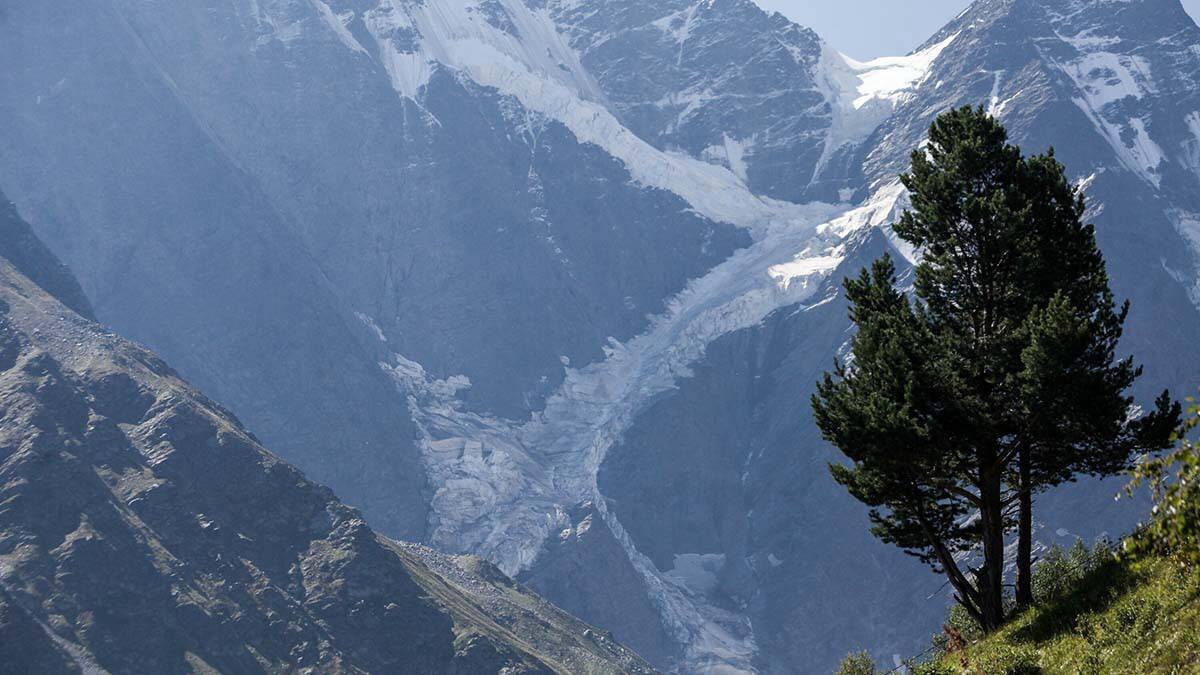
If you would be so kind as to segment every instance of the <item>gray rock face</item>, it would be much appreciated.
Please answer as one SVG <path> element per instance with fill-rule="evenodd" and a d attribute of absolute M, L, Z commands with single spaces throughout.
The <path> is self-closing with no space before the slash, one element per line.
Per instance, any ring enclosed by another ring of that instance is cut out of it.
<path fill-rule="evenodd" d="M 155 356 L 74 313 L 0 257 L 0 551 L 0 659 L 6 672 L 276 672 L 551 673 L 652 672 L 643 661 L 611 640 L 594 640 L 588 627 L 471 561 L 437 560 L 437 572 L 420 552 L 375 535 L 357 512 L 265 450 L 226 411 L 185 384 Z"/>
<path fill-rule="evenodd" d="M 93 317 L 91 305 L 75 277 L 34 234 L 27 223 L 21 219 L 14 205 L 0 192 L 0 257 L 5 258 L 26 276 L 59 298 L 62 302 L 81 315 L 89 318 Z"/>
<path fill-rule="evenodd" d="M 267 441 L 359 506 L 388 533 L 420 539 L 425 529 L 424 479 L 405 398 L 377 367 L 395 352 L 419 361 L 438 377 L 465 374 L 473 384 L 465 395 L 472 405 L 513 417 L 528 415 L 562 378 L 564 358 L 581 364 L 600 357 L 607 338 L 629 338 L 686 282 L 748 241 L 732 227 L 699 218 L 676 196 L 633 186 L 623 166 L 593 146 L 582 145 L 560 125 L 442 69 L 431 75 L 420 103 L 398 95 L 380 58 L 342 45 L 314 4 L 245 2 L 178 5 L 115 2 L 82 9 L 15 7 L 1 24 L 6 62 L 31 62 L 1 74 L 7 112 L 3 133 L 14 159 L 0 167 L 0 180 L 54 250 L 77 272 L 103 320 L 160 351 L 192 379 L 233 408 Z"/>
<path fill-rule="evenodd" d="M 158 350 L 195 381 L 253 423 L 256 432 L 367 511 L 389 533 L 419 537 L 424 531 L 423 475 L 412 447 L 412 422 L 397 413 L 406 403 L 375 365 L 379 357 L 364 326 L 344 306 L 294 232 L 209 126 L 195 115 L 179 87 L 149 55 L 143 37 L 112 4 L 81 7 L 11 6 L 0 25 L 4 62 L 25 64 L 0 73 L 5 100 L 4 142 L 11 151 L 0 169 L 0 181 L 40 236 L 80 278 L 101 319 Z"/>
<path fill-rule="evenodd" d="M 639 2 L 632 0 L 602 0 L 584 3 L 554 0 L 547 4 L 623 122 L 633 131 L 658 146 L 677 149 L 731 168 L 757 193 L 794 201 L 817 199 L 836 201 L 841 182 L 818 175 L 830 158 L 826 155 L 827 133 L 834 119 L 817 72 L 825 47 L 816 34 L 746 0 Z"/>

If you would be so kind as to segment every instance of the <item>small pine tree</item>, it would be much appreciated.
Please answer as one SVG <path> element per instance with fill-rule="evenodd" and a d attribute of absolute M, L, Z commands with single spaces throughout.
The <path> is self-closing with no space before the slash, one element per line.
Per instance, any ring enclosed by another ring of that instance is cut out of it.
<path fill-rule="evenodd" d="M 844 658 L 836 672 L 838 675 L 877 675 L 878 671 L 874 661 L 866 651 L 849 654 Z"/>

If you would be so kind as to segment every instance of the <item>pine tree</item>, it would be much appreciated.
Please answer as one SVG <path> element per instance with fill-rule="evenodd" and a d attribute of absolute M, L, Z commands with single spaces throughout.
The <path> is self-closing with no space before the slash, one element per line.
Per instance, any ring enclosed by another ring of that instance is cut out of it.
<path fill-rule="evenodd" d="M 1003 573 L 1005 537 L 1015 524 L 1018 531 L 1020 599 L 1028 594 L 1031 559 L 1033 494 L 1083 473 L 1105 475 L 1127 468 L 1136 449 L 1164 445 L 1179 411 L 1164 394 L 1151 415 L 1132 420 L 1126 390 L 1141 373 L 1131 359 L 1117 361 L 1115 354 L 1128 307 L 1116 309 L 1092 226 L 1082 223 L 1085 204 L 1052 153 L 1027 159 L 1008 142 L 1005 128 L 981 110 L 967 107 L 944 114 L 931 125 L 928 148 L 913 153 L 911 172 L 901 177 L 913 203 L 892 229 L 921 252 L 912 302 L 897 290 L 894 266 L 886 257 L 845 286 L 857 332 L 852 344 L 853 364 L 840 365 L 820 383 L 813 401 L 816 420 L 825 437 L 842 450 L 854 465 L 833 467 L 834 478 L 871 507 L 875 533 L 946 573 L 960 603 L 989 631 L 1005 620 Z M 983 564 L 963 571 L 954 554 L 981 548 Z"/>

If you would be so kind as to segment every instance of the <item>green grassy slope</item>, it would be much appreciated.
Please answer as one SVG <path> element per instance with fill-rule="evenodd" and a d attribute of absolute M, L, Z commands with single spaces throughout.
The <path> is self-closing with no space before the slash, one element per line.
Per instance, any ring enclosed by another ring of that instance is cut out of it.
<path fill-rule="evenodd" d="M 1163 558 L 1134 563 L 1110 561 L 1091 571 L 1063 596 L 1024 613 L 1001 631 L 916 671 L 925 675 L 940 673 L 1024 674 L 1029 673 L 1075 673 L 1149 674 L 1200 673 L 1200 574 Z"/>

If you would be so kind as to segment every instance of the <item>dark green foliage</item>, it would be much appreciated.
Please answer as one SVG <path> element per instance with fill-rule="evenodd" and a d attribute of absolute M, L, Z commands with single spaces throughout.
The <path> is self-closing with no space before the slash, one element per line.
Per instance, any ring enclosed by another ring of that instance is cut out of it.
<path fill-rule="evenodd" d="M 1022 630 L 1046 629 L 1045 624 L 1073 624 L 1076 615 L 1085 609 L 1095 609 L 1099 599 L 1082 597 L 1083 592 L 1098 585 L 1090 582 L 1095 578 L 1104 577 L 1103 588 L 1111 588 L 1116 583 L 1116 575 L 1123 569 L 1118 563 L 1114 549 L 1107 539 L 1100 539 L 1090 548 L 1078 539 L 1069 550 L 1055 544 L 1042 555 L 1033 572 L 1032 585 L 1035 603 L 1040 609 L 1038 619 Z M 936 660 L 951 651 L 952 636 L 968 645 L 983 639 L 985 635 L 978 621 L 960 605 L 954 605 L 948 611 L 943 631 L 933 636 L 933 648 Z M 1076 607 L 1068 618 L 1061 615 L 1070 604 L 1063 599 L 1076 598 Z"/>
<path fill-rule="evenodd" d="M 1153 414 L 1131 421 L 1132 400 L 1124 393 L 1140 374 L 1132 359 L 1117 360 L 1116 351 L 1128 307 L 1116 308 L 1092 227 L 1081 222 L 1086 205 L 1051 152 L 1026 159 L 1008 140 L 1004 128 L 980 109 L 964 108 L 945 113 L 931 126 L 928 149 L 912 153 L 912 172 L 901 177 L 912 198 L 912 206 L 893 227 L 897 235 L 920 250 L 924 258 L 916 268 L 913 301 L 897 290 L 896 268 L 886 256 L 845 286 L 855 326 L 851 364 L 837 364 L 819 385 L 813 403 L 817 426 L 853 463 L 832 468 L 835 479 L 872 509 L 873 532 L 946 574 L 962 606 L 989 631 L 1005 621 L 1003 565 L 1005 536 L 1016 525 L 1020 535 L 1018 604 L 1029 603 L 1033 494 L 1083 474 L 1107 475 L 1127 468 L 1137 449 L 1163 447 L 1180 413 L 1164 392 Z M 954 554 L 981 548 L 982 565 L 963 570 Z"/>
<path fill-rule="evenodd" d="M 933 565 L 941 559 L 941 550 L 930 545 L 927 530 L 944 533 L 941 541 L 949 552 L 963 551 L 972 545 L 971 527 L 959 528 L 955 524 L 967 516 L 969 505 L 953 498 L 953 475 L 964 462 L 958 437 L 967 418 L 952 419 L 956 406 L 945 404 L 954 387 L 945 382 L 956 374 L 938 359 L 940 352 L 923 314 L 895 289 L 895 268 L 890 258 L 884 256 L 858 278 L 846 281 L 846 294 L 851 303 L 851 317 L 860 330 L 853 341 L 853 368 L 840 363 L 820 386 L 815 413 L 822 430 L 836 430 L 836 442 L 856 466 L 831 466 L 836 481 L 846 486 L 855 497 L 872 507 L 873 532 L 885 541 L 896 544 Z"/>
<path fill-rule="evenodd" d="M 1034 575 L 1035 600 L 1038 611 L 1032 621 L 1016 630 L 1018 638 L 1034 641 L 1043 641 L 1078 628 L 1081 617 L 1089 613 L 1102 612 L 1126 589 L 1135 581 L 1130 569 L 1118 561 L 1107 546 L 1097 551 L 1090 551 L 1080 544 L 1067 553 L 1062 551 L 1052 552 L 1047 560 L 1039 565 Z"/>
<path fill-rule="evenodd" d="M 1046 605 L 1061 599 L 1083 584 L 1083 580 L 1101 568 L 1114 562 L 1114 550 L 1107 540 L 1101 538 L 1090 550 L 1080 539 L 1068 550 L 1056 545 L 1043 554 L 1034 571 L 1032 585 L 1035 602 L 1039 605 Z"/>

